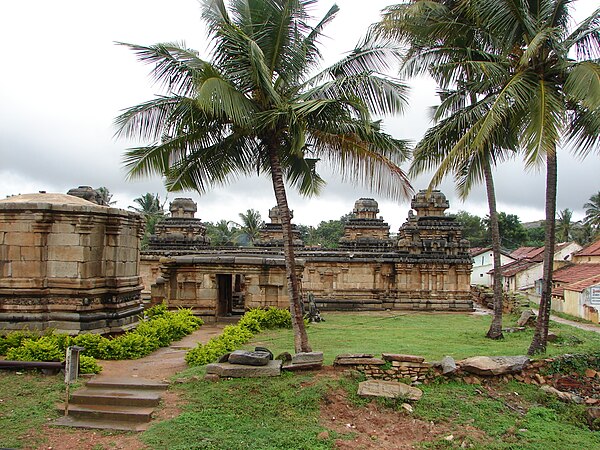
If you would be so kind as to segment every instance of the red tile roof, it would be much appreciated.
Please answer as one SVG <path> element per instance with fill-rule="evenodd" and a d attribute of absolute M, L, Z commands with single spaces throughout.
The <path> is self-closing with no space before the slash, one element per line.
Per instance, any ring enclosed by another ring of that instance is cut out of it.
<path fill-rule="evenodd" d="M 587 284 L 591 279 L 598 278 L 600 282 L 600 263 L 593 263 L 591 264 L 569 264 L 553 272 L 553 283 L 560 284 L 552 289 L 552 295 L 555 296 L 562 297 L 565 289 L 573 290 L 581 292 L 586 288 L 597 283 Z"/>
<path fill-rule="evenodd" d="M 600 285 L 600 275 L 598 275 L 578 282 L 576 282 L 563 287 L 567 289 L 571 291 L 581 292 L 591 286 Z"/>
<path fill-rule="evenodd" d="M 480 254 L 488 250 L 491 250 L 491 247 L 473 247 L 469 249 L 469 253 L 472 257 Z"/>
<path fill-rule="evenodd" d="M 600 239 L 599 239 L 581 250 L 574 255 L 576 256 L 600 256 Z"/>
<path fill-rule="evenodd" d="M 520 247 L 514 251 L 509 255 L 515 259 L 519 259 L 530 258 L 532 253 L 533 254 L 535 255 L 541 252 L 543 252 L 543 247 Z"/>
<path fill-rule="evenodd" d="M 503 277 L 510 277 L 531 267 L 540 263 L 539 261 L 535 261 L 530 259 L 518 259 L 501 267 Z M 493 274 L 493 269 L 488 272 L 488 274 Z"/>

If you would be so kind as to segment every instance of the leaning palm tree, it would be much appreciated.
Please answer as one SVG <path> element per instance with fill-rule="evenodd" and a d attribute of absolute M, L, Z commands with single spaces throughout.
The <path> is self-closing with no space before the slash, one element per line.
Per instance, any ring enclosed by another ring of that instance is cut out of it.
<path fill-rule="evenodd" d="M 588 224 L 595 229 L 600 230 L 600 191 L 590 197 L 589 202 L 586 202 L 583 206 L 586 210 L 586 215 L 584 219 L 585 224 Z"/>
<path fill-rule="evenodd" d="M 238 234 L 238 239 L 246 243 L 245 245 L 253 246 L 258 239 L 260 234 L 260 231 L 264 224 L 264 222 L 261 217 L 260 212 L 253 209 L 249 209 L 244 213 L 238 213 L 242 223 L 236 223 L 239 229 Z"/>
<path fill-rule="evenodd" d="M 379 115 L 399 113 L 405 104 L 405 86 L 396 79 L 383 75 L 399 55 L 399 50 L 388 44 L 379 44 L 366 40 L 339 62 L 320 72 L 315 72 L 321 57 L 318 46 L 324 28 L 339 11 L 334 5 L 316 25 L 310 26 L 310 10 L 317 0 L 235 0 L 228 9 L 223 0 L 205 0 L 200 4 L 211 42 L 211 59 L 204 59 L 181 44 L 162 44 L 147 46 L 127 44 L 142 61 L 153 65 L 152 73 L 157 81 L 167 88 L 168 94 L 130 108 L 117 118 L 118 134 L 153 142 L 149 145 L 128 150 L 124 158 L 131 177 L 164 175 L 168 190 L 192 189 L 202 193 L 211 187 L 224 184 L 235 176 L 262 173 L 270 175 L 283 227 L 284 251 L 296 351 L 309 351 L 310 347 L 304 326 L 294 254 L 289 210 L 284 180 L 304 194 L 315 194 L 322 187 L 323 181 L 316 171 L 316 160 L 326 160 L 339 170 L 344 179 L 362 183 L 378 191 L 398 198 L 410 195 L 411 188 L 399 165 L 407 156 L 407 144 L 383 132 L 378 121 L 371 119 L 371 112 Z"/>
<path fill-rule="evenodd" d="M 410 76 L 428 73 L 436 80 L 440 88 L 441 105 L 433 110 L 433 119 L 438 123 L 429 130 L 414 150 L 411 171 L 415 175 L 432 170 L 436 171 L 430 183 L 430 188 L 436 187 L 447 175 L 454 175 L 460 197 L 466 198 L 475 183 L 484 182 L 487 193 L 494 265 L 494 316 L 486 337 L 494 339 L 502 339 L 502 323 L 503 305 L 501 259 L 501 244 L 492 167 L 510 155 L 516 147 L 516 141 L 508 134 L 499 134 L 495 140 L 478 151 L 469 141 L 463 138 L 466 132 L 488 109 L 487 104 L 478 102 L 478 98 L 486 93 L 481 82 L 486 67 L 498 60 L 493 37 L 481 30 L 467 3 L 459 0 L 439 0 L 433 1 L 410 0 L 390 7 L 384 11 L 382 21 L 375 26 L 375 32 L 379 35 L 398 40 L 408 46 L 402 70 Z M 456 150 L 465 148 L 474 150 L 469 153 Z"/>
<path fill-rule="evenodd" d="M 477 104 L 487 105 L 487 110 L 469 127 L 461 141 L 469 142 L 469 146 L 457 147 L 456 152 L 466 157 L 474 152 L 483 152 L 505 134 L 513 134 L 520 144 L 528 167 L 546 162 L 546 226 L 542 292 L 539 316 L 533 340 L 529 349 L 530 354 L 545 352 L 549 320 L 555 235 L 557 163 L 557 150 L 563 140 L 571 145 L 575 152 L 583 156 L 597 146 L 600 139 L 600 85 L 598 57 L 600 53 L 600 9 L 571 30 L 570 5 L 572 0 L 473 0 L 468 3 L 472 16 L 476 17 L 479 28 L 494 39 L 495 45 L 500 49 L 497 61 L 488 62 L 476 91 L 481 93 Z"/>
<path fill-rule="evenodd" d="M 562 242 L 567 242 L 571 240 L 573 231 L 573 227 L 572 216 L 573 212 L 567 208 L 559 212 L 556 223 L 556 237 Z"/>

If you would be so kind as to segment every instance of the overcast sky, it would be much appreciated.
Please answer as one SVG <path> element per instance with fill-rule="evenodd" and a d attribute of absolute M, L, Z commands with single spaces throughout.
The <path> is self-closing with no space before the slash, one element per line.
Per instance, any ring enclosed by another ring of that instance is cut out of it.
<path fill-rule="evenodd" d="M 113 44 L 118 41 L 147 45 L 159 42 L 185 41 L 188 46 L 206 54 L 206 33 L 200 18 L 200 7 L 197 0 L 105 0 L 98 2 L 75 0 L 6 0 L 0 2 L 0 40 L 4 45 L 3 67 L 0 73 L 0 196 L 40 191 L 63 192 L 80 185 L 105 186 L 113 193 L 118 207 L 127 208 L 134 198 L 148 192 L 166 194 L 160 179 L 127 182 L 121 161 L 124 149 L 133 143 L 115 139 L 113 121 L 122 109 L 150 99 L 161 92 L 149 79 L 147 67 L 137 61 L 130 50 Z M 250 208 L 259 209 L 264 219 L 275 202 L 269 178 L 247 178 L 215 190 L 201 197 L 191 192 L 169 194 L 169 199 L 182 196 L 193 197 L 198 203 L 197 217 L 207 221 L 238 219 L 238 213 Z M 518 214 L 523 222 L 544 217 L 544 172 L 524 172 L 520 160 L 503 165 L 496 173 L 498 205 L 501 211 Z M 326 30 L 325 55 L 327 63 L 332 63 L 353 47 L 370 24 L 378 20 L 380 10 L 394 0 L 337 0 L 342 11 Z M 569 208 L 575 211 L 575 220 L 583 217 L 582 206 L 592 194 L 600 191 L 600 160 L 597 153 L 583 161 L 574 159 L 562 150 L 559 156 L 558 209 Z M 290 192 L 289 201 L 297 223 L 316 225 L 322 220 L 336 219 L 351 210 L 356 199 L 374 196 L 367 191 L 340 182 L 333 176 L 325 174 L 328 184 L 319 198 L 304 199 Z M 384 129 L 395 137 L 417 141 L 430 124 L 425 109 L 437 103 L 434 84 L 428 80 L 412 80 L 411 107 L 403 116 L 384 119 Z M 484 189 L 478 188 L 464 204 L 457 199 L 450 181 L 440 187 L 450 199 L 452 211 L 465 210 L 484 217 L 487 209 Z M 395 232 L 406 219 L 409 201 L 397 203 L 376 197 L 380 205 L 380 213 Z M 586 17 L 598 4 L 598 0 L 578 0 L 575 17 Z M 314 14 L 319 17 L 335 2 L 322 0 Z M 429 180 L 424 177 L 413 180 L 415 190 L 426 188 Z"/>

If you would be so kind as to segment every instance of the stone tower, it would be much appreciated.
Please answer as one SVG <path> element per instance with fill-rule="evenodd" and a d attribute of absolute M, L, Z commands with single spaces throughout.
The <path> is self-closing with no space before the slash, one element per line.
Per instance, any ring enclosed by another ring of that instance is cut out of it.
<path fill-rule="evenodd" d="M 283 248 L 283 228 L 278 206 L 275 206 L 269 210 L 270 223 L 265 223 L 264 227 L 260 230 L 260 235 L 258 240 L 255 245 L 258 247 L 274 247 Z M 294 247 L 302 247 L 303 243 L 300 237 L 300 233 L 295 224 L 292 224 L 292 229 L 293 243 Z M 290 209 L 290 219 L 293 219 L 293 211 Z"/>
<path fill-rule="evenodd" d="M 155 230 L 155 234 L 151 235 L 148 242 L 148 251 L 160 251 L 179 250 L 192 251 L 201 249 L 209 245 L 210 240 L 206 235 L 206 228 L 200 220 L 195 218 L 195 214 L 197 210 L 197 204 L 190 198 L 177 198 L 172 201 L 169 208 L 171 215 L 157 224 Z"/>
<path fill-rule="evenodd" d="M 346 224 L 344 230 L 344 235 L 340 240 L 339 246 L 340 250 L 355 251 L 380 252 L 391 251 L 393 244 L 389 237 L 389 225 L 384 222 L 383 218 L 377 218 L 379 210 L 377 201 L 371 198 L 361 198 L 355 202 L 353 213 L 354 215 Z"/>

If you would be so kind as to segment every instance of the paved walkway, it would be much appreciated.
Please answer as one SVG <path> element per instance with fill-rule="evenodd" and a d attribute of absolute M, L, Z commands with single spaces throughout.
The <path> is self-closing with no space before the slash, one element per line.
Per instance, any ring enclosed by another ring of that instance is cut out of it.
<path fill-rule="evenodd" d="M 583 323 L 570 320 L 551 315 L 550 319 L 555 322 L 568 325 L 587 331 L 595 332 L 600 334 L 600 325 L 589 323 Z"/>
<path fill-rule="evenodd" d="M 205 324 L 193 333 L 185 337 L 179 341 L 173 342 L 169 347 L 161 348 L 146 357 L 134 360 L 124 360 L 120 361 L 106 360 L 100 360 L 99 363 L 103 368 L 102 372 L 95 378 L 108 377 L 135 377 L 158 381 L 166 381 L 172 376 L 188 368 L 187 364 L 184 359 L 187 351 L 192 348 L 196 347 L 198 343 L 205 343 L 211 338 L 219 335 L 227 324 Z"/>

